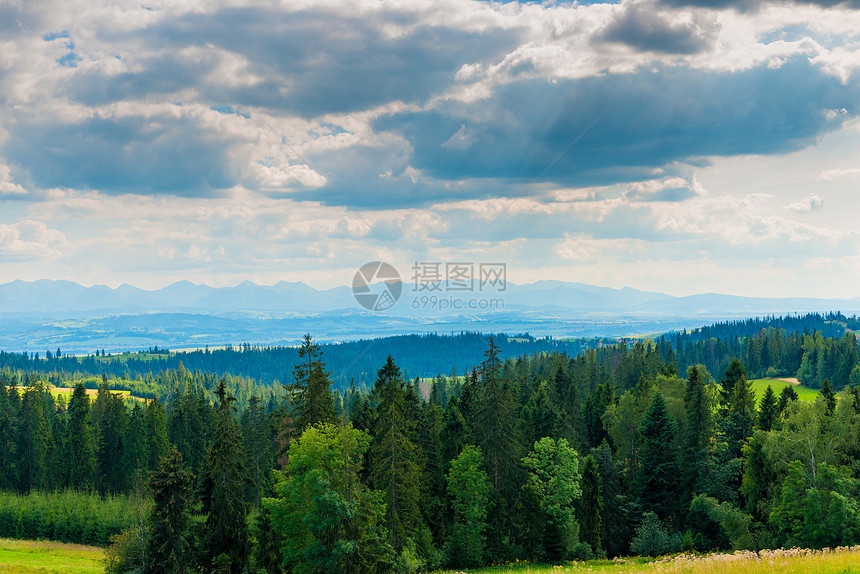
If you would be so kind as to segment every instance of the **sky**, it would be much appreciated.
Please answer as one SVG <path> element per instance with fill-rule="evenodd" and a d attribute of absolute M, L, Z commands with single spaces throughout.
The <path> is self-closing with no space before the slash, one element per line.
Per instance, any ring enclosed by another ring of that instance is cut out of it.
<path fill-rule="evenodd" d="M 386 260 L 407 275 L 414 262 L 505 262 L 509 282 L 524 283 L 550 279 L 659 291 L 677 295 L 711 292 L 758 296 L 852 297 L 860 284 L 860 1 L 624 0 L 618 3 L 421 0 L 150 1 L 0 0 L 0 280 L 66 279 L 82 283 L 158 288 L 182 279 L 217 286 L 299 280 L 318 288 L 349 284 L 356 269 L 367 261 Z"/>

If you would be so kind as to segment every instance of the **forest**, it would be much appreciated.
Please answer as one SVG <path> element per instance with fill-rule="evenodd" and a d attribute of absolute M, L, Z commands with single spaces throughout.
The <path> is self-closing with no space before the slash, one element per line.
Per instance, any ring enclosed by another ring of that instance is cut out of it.
<path fill-rule="evenodd" d="M 108 572 L 416 572 L 442 567 L 467 568 L 518 560 L 549 564 L 600 557 L 793 547 L 818 548 L 860 544 L 860 370 L 855 334 L 835 316 L 824 319 L 835 329 L 826 333 L 801 324 L 778 326 L 771 317 L 750 325 L 715 324 L 706 338 L 699 331 L 585 347 L 573 355 L 552 350 L 506 358 L 494 337 L 485 337 L 481 360 L 458 376 L 405 377 L 394 354 L 380 362 L 372 385 L 334 389 L 327 352 L 308 335 L 298 349 L 290 378 L 274 387 L 244 376 L 178 367 L 137 378 L 83 373 L 99 387 L 93 396 L 80 377 L 68 401 L 50 386 L 68 374 L 34 358 L 0 371 L 0 537 L 61 536 L 63 540 L 108 545 Z M 815 400 L 800 401 L 790 384 L 780 393 L 753 394 L 751 378 L 795 376 L 820 392 Z M 114 391 L 137 384 L 147 391 L 138 399 Z M 119 503 L 129 509 L 122 520 L 110 519 Z"/>

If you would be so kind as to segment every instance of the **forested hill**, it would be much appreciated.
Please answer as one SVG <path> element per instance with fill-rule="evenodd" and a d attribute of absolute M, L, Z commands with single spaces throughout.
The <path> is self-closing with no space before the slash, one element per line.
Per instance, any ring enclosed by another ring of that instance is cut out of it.
<path fill-rule="evenodd" d="M 536 338 L 527 334 L 513 335 L 462 333 L 455 335 L 426 334 L 398 336 L 320 345 L 335 388 L 344 390 L 354 381 L 359 387 L 373 385 L 377 371 L 389 354 L 397 357 L 407 378 L 466 373 L 481 362 L 490 337 L 494 337 L 504 356 L 513 357 L 553 352 L 575 356 L 586 349 L 615 343 L 617 339 L 601 338 L 566 339 Z M 297 348 L 280 346 L 264 347 L 243 344 L 219 349 L 175 353 L 154 349 L 149 352 L 79 357 L 63 356 L 61 350 L 44 353 L 0 353 L 0 368 L 24 371 L 33 370 L 73 374 L 77 373 L 131 379 L 170 370 L 175 371 L 182 365 L 185 370 L 246 377 L 265 385 L 277 382 L 289 382 L 298 359 Z"/>
<path fill-rule="evenodd" d="M 841 337 L 847 331 L 854 331 L 860 329 L 860 320 L 855 316 L 849 318 L 838 312 L 825 313 L 827 314 L 811 313 L 800 315 L 777 316 L 720 322 L 689 331 L 684 331 L 681 335 L 685 343 L 693 343 L 713 338 L 724 340 L 742 339 L 753 336 L 763 329 L 776 328 L 781 330 L 785 333 L 812 333 L 818 331 L 825 337 Z"/>
<path fill-rule="evenodd" d="M 798 376 L 808 385 L 817 387 L 828 377 L 837 388 L 849 384 L 857 347 L 843 336 L 860 327 L 860 320 L 837 313 L 749 319 L 718 323 L 688 332 L 666 334 L 650 337 L 665 360 L 676 364 L 681 373 L 688 365 L 703 364 L 712 372 L 722 372 L 734 357 L 740 358 L 752 376 Z M 427 334 L 398 336 L 320 345 L 330 373 L 333 388 L 343 391 L 354 382 L 359 388 L 372 386 L 379 368 L 389 355 L 396 357 L 406 378 L 463 375 L 481 362 L 490 336 L 494 338 L 503 356 L 510 359 L 544 353 L 556 353 L 574 357 L 587 350 L 601 349 L 598 355 L 613 363 L 605 369 L 614 373 L 618 367 L 619 356 L 641 339 L 584 338 L 580 339 L 537 338 L 527 334 L 516 335 L 461 333 L 456 335 Z M 176 353 L 156 348 L 147 352 L 110 355 L 102 352 L 84 357 L 64 356 L 61 350 L 42 352 L 0 353 L 0 368 L 14 371 L 52 373 L 51 379 L 69 380 L 90 376 L 136 380 L 179 369 L 222 376 L 244 377 L 264 386 L 291 381 L 298 356 L 296 347 L 243 345 Z"/>

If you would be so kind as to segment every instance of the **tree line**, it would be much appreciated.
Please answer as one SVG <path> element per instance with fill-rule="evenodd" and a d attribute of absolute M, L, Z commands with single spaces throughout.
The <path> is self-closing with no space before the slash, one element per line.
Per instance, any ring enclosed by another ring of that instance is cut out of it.
<path fill-rule="evenodd" d="M 849 353 L 853 334 L 835 339 L 815 334 L 785 334 L 773 327 L 731 344 L 740 352 L 725 362 L 731 348 L 715 340 L 673 343 L 670 338 L 606 345 L 571 356 L 553 351 L 507 359 L 490 338 L 481 361 L 463 376 L 407 380 L 391 355 L 384 360 L 370 389 L 352 385 L 343 392 L 332 391 L 331 375 L 321 347 L 308 336 L 296 351 L 298 360 L 280 399 L 251 396 L 244 406 L 224 379 L 210 392 L 211 375 L 184 372 L 164 403 L 157 399 L 129 406 L 104 379 L 93 401 L 79 384 L 67 405 L 55 400 L 47 386 L 31 375 L 23 377 L 24 391 L 0 377 L 0 447 L 2 488 L 24 492 L 67 488 L 109 494 L 139 492 L 153 500 L 149 516 L 117 538 L 109 553 L 112 571 L 180 572 L 203 567 L 208 571 L 329 572 L 417 571 L 441 566 L 468 567 L 519 559 L 553 563 L 572 558 L 662 553 L 688 548 L 702 551 L 799 545 L 813 547 L 855 544 L 860 536 L 857 481 L 860 470 L 860 390 L 849 386 L 836 401 L 835 385 L 825 377 L 818 401 L 800 402 L 791 388 L 754 397 L 743 351 L 776 339 L 776 353 L 759 351 L 760 369 L 780 368 L 795 339 L 801 342 L 800 365 L 812 351 L 806 339 Z M 822 375 L 838 372 L 842 362 L 824 360 Z M 700 355 L 723 369 L 712 371 L 704 362 L 684 365 Z"/>

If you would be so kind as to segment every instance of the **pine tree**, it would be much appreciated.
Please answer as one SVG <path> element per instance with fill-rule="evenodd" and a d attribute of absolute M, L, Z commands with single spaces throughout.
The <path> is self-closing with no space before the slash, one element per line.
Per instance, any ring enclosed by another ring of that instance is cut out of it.
<path fill-rule="evenodd" d="M 226 382 L 222 378 L 216 393 L 218 400 L 215 433 L 206 458 L 206 474 L 203 484 L 203 511 L 206 516 L 204 535 L 208 563 L 226 574 L 243 572 L 248 565 L 249 546 L 248 537 L 248 506 L 245 501 L 245 493 L 248 483 L 245 465 L 245 454 L 242 448 L 242 435 L 233 417 L 236 398 L 228 394 Z"/>
<path fill-rule="evenodd" d="M 153 497 L 153 504 L 150 522 L 150 534 L 147 543 L 147 562 L 144 569 L 144 574 L 186 574 L 191 572 L 191 550 L 193 546 L 189 530 L 190 497 L 194 479 L 193 475 L 185 466 L 180 452 L 174 446 L 162 460 L 158 470 L 152 473 L 149 484 Z"/>
<path fill-rule="evenodd" d="M 10 397 L 10 393 L 7 389 L 5 375 L 0 375 L 0 490 L 14 490 L 18 485 L 17 466 L 18 410 L 17 406 Z M 17 391 L 13 388 L 14 393 L 17 398 Z"/>
<path fill-rule="evenodd" d="M 516 466 L 520 456 L 520 448 L 519 439 L 515 424 L 516 418 L 516 403 L 513 395 L 505 381 L 500 378 L 499 373 L 500 366 L 499 349 L 490 338 L 481 371 L 483 387 L 478 398 L 475 419 L 475 436 L 483 452 L 488 473 L 494 491 L 508 498 L 513 484 L 508 480 Z"/>
<path fill-rule="evenodd" d="M 832 415 L 835 410 L 836 398 L 834 393 L 832 390 L 829 378 L 825 378 L 821 385 L 819 395 L 824 402 L 827 408 L 827 412 Z"/>
<path fill-rule="evenodd" d="M 90 401 L 83 383 L 77 383 L 70 399 L 68 410 L 68 424 L 69 466 L 68 483 L 69 487 L 78 490 L 88 490 L 94 486 L 94 468 L 95 462 L 92 435 L 89 423 Z"/>
<path fill-rule="evenodd" d="M 96 402 L 99 406 L 100 415 L 96 428 L 96 485 L 100 493 L 104 494 L 108 493 L 113 494 L 124 491 L 128 485 L 124 463 L 124 444 L 123 440 L 128 422 L 128 413 L 121 397 L 108 392 L 97 396 Z"/>
<path fill-rule="evenodd" d="M 124 448 L 123 453 L 124 459 L 123 463 L 125 476 L 129 479 L 129 486 L 137 492 L 141 492 L 145 484 L 150 457 L 149 452 L 149 439 L 147 429 L 146 411 L 136 402 L 130 415 L 123 439 Z"/>
<path fill-rule="evenodd" d="M 642 419 L 640 428 L 643 439 L 643 445 L 641 451 L 641 465 L 639 471 L 639 500 L 643 512 L 653 512 L 663 519 L 676 518 L 679 510 L 678 504 L 680 471 L 676 443 L 677 425 L 669 413 L 663 396 L 658 392 L 654 397 L 651 406 Z"/>
<path fill-rule="evenodd" d="M 704 465 L 708 456 L 708 445 L 713 432 L 712 406 L 706 390 L 706 385 L 710 377 L 703 365 L 697 365 L 688 367 L 687 374 L 687 383 L 685 397 L 685 405 L 687 417 L 684 458 L 685 476 L 685 489 L 687 493 L 695 492 Z"/>
<path fill-rule="evenodd" d="M 489 500 L 489 478 L 482 468 L 483 462 L 480 449 L 467 444 L 457 458 L 453 460 L 446 478 L 454 512 L 454 523 L 451 536 L 448 541 L 446 549 L 447 559 L 452 567 L 477 567 L 483 565 L 484 541 L 484 532 L 487 526 L 486 519 Z"/>
<path fill-rule="evenodd" d="M 46 478 L 48 441 L 50 436 L 43 408 L 43 400 L 42 393 L 39 389 L 31 387 L 26 390 L 21 401 L 21 412 L 18 444 L 19 460 L 18 464 L 21 490 L 27 492 L 44 486 Z"/>
<path fill-rule="evenodd" d="M 604 509 L 603 485 L 596 458 L 591 454 L 582 459 L 581 484 L 582 495 L 576 502 L 576 514 L 580 527 L 580 539 L 591 547 L 592 551 L 598 554 L 602 553 L 602 542 L 601 538 L 603 530 L 602 517 Z"/>
<path fill-rule="evenodd" d="M 764 431 L 770 431 L 779 414 L 776 396 L 769 384 L 759 404 L 758 428 Z"/>
<path fill-rule="evenodd" d="M 325 369 L 319 345 L 314 343 L 310 334 L 306 334 L 298 351 L 299 360 L 294 369 L 295 384 L 286 386 L 295 407 L 295 435 L 300 435 L 307 426 L 324 422 L 332 423 L 336 420 L 330 388 L 329 374 Z"/>
<path fill-rule="evenodd" d="M 779 414 L 783 414 L 785 410 L 790 402 L 799 400 L 799 396 L 796 390 L 791 385 L 787 385 L 789 386 L 784 387 L 780 393 L 778 405 L 778 410 Z"/>
<path fill-rule="evenodd" d="M 243 439 L 243 449 L 246 456 L 246 467 L 248 471 L 249 485 L 248 501 L 254 505 L 259 506 L 263 493 L 270 490 L 270 472 L 274 465 L 275 448 L 273 426 L 268 415 L 263 410 L 260 399 L 254 395 L 249 401 L 248 405 L 242 414 L 241 423 Z"/>
<path fill-rule="evenodd" d="M 513 516 L 504 510 L 513 506 L 519 493 L 518 463 L 521 457 L 521 447 L 517 424 L 517 403 L 508 381 L 501 378 L 500 369 L 499 349 L 491 338 L 481 368 L 481 386 L 474 408 L 473 436 L 483 452 L 485 468 L 491 482 L 491 505 L 488 522 L 491 526 L 488 533 L 489 552 L 499 555 L 505 552 L 511 536 Z"/>
<path fill-rule="evenodd" d="M 153 471 L 159 467 L 161 459 L 168 451 L 169 443 L 167 431 L 167 416 L 164 408 L 157 398 L 149 402 L 146 409 L 146 420 L 149 458 L 148 463 L 148 470 Z"/>
<path fill-rule="evenodd" d="M 378 400 L 373 442 L 371 446 L 371 474 L 374 487 L 383 492 L 387 508 L 387 520 L 390 531 L 390 544 L 399 555 L 408 539 L 413 538 L 418 530 L 420 517 L 419 504 L 419 469 L 416 463 L 416 449 L 408 437 L 412 431 L 405 416 L 405 386 L 399 369 L 389 354 L 385 364 L 378 372 L 374 391 Z"/>
<path fill-rule="evenodd" d="M 724 411 L 728 411 L 732 402 L 732 398 L 734 394 L 734 388 L 737 383 L 742 380 L 746 381 L 746 372 L 741 362 L 738 358 L 734 358 L 725 372 L 723 378 L 720 382 L 721 387 L 720 394 L 720 405 Z"/>

